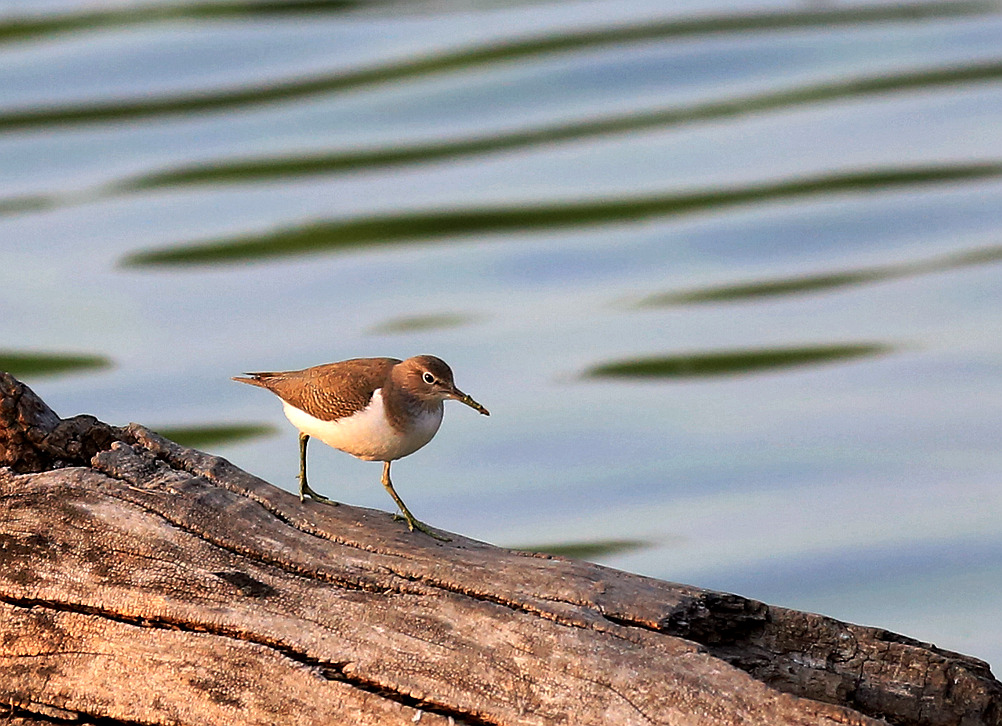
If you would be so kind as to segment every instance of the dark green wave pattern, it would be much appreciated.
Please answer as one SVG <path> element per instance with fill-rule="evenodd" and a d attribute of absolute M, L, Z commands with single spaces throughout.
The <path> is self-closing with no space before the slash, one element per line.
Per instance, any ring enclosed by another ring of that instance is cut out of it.
<path fill-rule="evenodd" d="M 112 364 L 111 360 L 105 356 L 89 354 L 39 353 L 6 350 L 0 352 L 0 369 L 20 378 L 29 378 L 39 376 L 63 374 L 109 368 Z"/>
<path fill-rule="evenodd" d="M 376 4 L 378 0 L 318 0 L 258 1 L 237 0 L 232 2 L 210 2 L 138 4 L 118 8 L 66 13 L 39 14 L 28 17 L 9 17 L 0 22 L 0 43 L 22 41 L 41 36 L 84 31 L 98 31 L 125 26 L 177 20 L 219 20 L 234 17 L 269 17 L 325 13 L 342 13 L 350 10 L 366 8 Z"/>
<path fill-rule="evenodd" d="M 588 378 L 607 378 L 647 380 L 700 378 L 746 374 L 843 361 L 886 354 L 892 351 L 892 347 L 885 344 L 868 342 L 831 345 L 743 349 L 635 358 L 601 364 L 588 369 L 584 375 Z"/>
<path fill-rule="evenodd" d="M 931 260 L 793 277 L 750 281 L 678 291 L 671 291 L 646 297 L 637 303 L 637 307 L 666 307 L 700 303 L 743 302 L 760 298 L 766 299 L 780 296 L 810 294 L 909 277 L 1002 262 L 1002 245 L 995 245 L 944 256 Z"/>
<path fill-rule="evenodd" d="M 387 320 L 371 328 L 370 332 L 376 334 L 402 334 L 454 328 L 466 325 L 478 319 L 477 316 L 459 313 L 432 313 L 432 314 L 404 316 Z"/>
<path fill-rule="evenodd" d="M 611 539 L 605 540 L 557 543 L 547 545 L 531 546 L 517 546 L 512 549 L 530 552 L 536 552 L 578 559 L 590 559 L 626 553 L 650 547 L 652 543 L 636 540 L 619 540 Z"/>
<path fill-rule="evenodd" d="M 721 100 L 686 107 L 659 109 L 617 116 L 437 143 L 387 147 L 360 151 L 343 151 L 217 161 L 162 171 L 127 180 L 116 186 L 116 191 L 129 191 L 197 184 L 224 184 L 272 181 L 290 177 L 341 173 L 390 166 L 435 162 L 475 155 L 521 150 L 548 144 L 579 141 L 594 137 L 642 131 L 704 121 L 709 121 L 857 97 L 913 91 L 945 86 L 955 87 L 977 83 L 1002 82 L 1002 62 L 975 65 L 922 70 L 876 77 L 863 77 L 794 88 L 782 91 Z"/>
<path fill-rule="evenodd" d="M 200 91 L 174 95 L 121 101 L 115 100 L 24 109 L 0 113 L 0 131 L 40 127 L 48 125 L 106 122 L 172 114 L 203 113 L 298 99 L 446 72 L 459 71 L 494 63 L 518 60 L 537 55 L 581 50 L 601 46 L 707 34 L 774 31 L 873 23 L 920 21 L 935 17 L 957 17 L 998 12 L 994 2 L 958 2 L 933 2 L 846 9 L 840 8 L 706 17 L 603 28 L 512 41 L 413 58 L 409 60 L 359 69 L 290 79 L 284 82 Z M 24 20 L 12 20 L 0 26 L 0 38 L 29 35 Z M 230 4 L 216 3 L 209 6 L 219 8 Z M 193 9 L 196 5 L 174 6 Z"/>
<path fill-rule="evenodd" d="M 278 432 L 276 427 L 269 424 L 209 424 L 198 426 L 163 427 L 156 430 L 158 434 L 183 446 L 197 448 L 235 443 L 249 439 L 272 435 Z"/>
<path fill-rule="evenodd" d="M 46 211 L 66 204 L 95 201 L 115 194 L 194 185 L 229 185 L 239 183 L 261 183 L 297 177 L 335 174 L 401 165 L 428 163 L 479 155 L 522 150 L 548 144 L 573 142 L 606 135 L 620 134 L 739 116 L 857 97 L 1002 81 L 1001 63 L 924 70 L 870 78 L 858 78 L 676 108 L 660 109 L 606 118 L 595 119 L 438 143 L 377 148 L 361 151 L 312 152 L 308 154 L 212 161 L 154 172 L 104 186 L 85 194 L 75 193 L 65 197 L 44 194 L 0 199 L 0 215 Z"/>
<path fill-rule="evenodd" d="M 886 191 L 904 187 L 988 179 L 1002 175 L 1002 163 L 879 169 L 786 180 L 736 188 L 647 196 L 500 207 L 415 212 L 319 222 L 272 232 L 134 252 L 120 261 L 126 267 L 198 265 L 219 265 L 296 255 L 350 251 L 375 246 L 390 246 L 451 237 L 538 231 L 632 222 L 648 218 L 675 216 L 740 205 L 788 200 L 807 196 Z"/>

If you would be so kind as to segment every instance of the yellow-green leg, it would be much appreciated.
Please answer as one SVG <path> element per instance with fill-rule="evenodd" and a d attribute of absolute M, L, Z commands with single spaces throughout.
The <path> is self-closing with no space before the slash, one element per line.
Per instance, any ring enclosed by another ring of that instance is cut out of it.
<path fill-rule="evenodd" d="M 426 525 L 415 518 L 395 491 L 390 480 L 390 461 L 385 461 L 382 477 L 382 483 L 401 511 L 403 516 L 395 515 L 395 517 L 405 519 L 411 532 L 416 529 L 432 537 L 441 541 L 452 541 L 447 537 L 439 534 Z"/>
<path fill-rule="evenodd" d="M 306 457 L 307 445 L 309 438 L 307 434 L 300 432 L 299 438 L 300 448 L 300 464 L 299 483 L 300 485 L 299 494 L 301 502 L 304 502 L 307 495 L 317 501 L 327 503 L 337 507 L 338 503 L 314 491 L 307 483 L 306 464 Z"/>

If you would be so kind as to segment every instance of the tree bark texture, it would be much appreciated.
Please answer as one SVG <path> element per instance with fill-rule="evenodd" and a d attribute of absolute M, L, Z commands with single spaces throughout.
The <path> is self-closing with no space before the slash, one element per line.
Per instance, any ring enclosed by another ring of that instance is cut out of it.
<path fill-rule="evenodd" d="M 84 415 L 61 421 L 27 386 L 0 372 L 0 715 L 13 724 L 333 724 L 602 725 L 662 724 L 680 726 L 875 724 L 946 726 L 1002 723 L 1002 687 L 983 662 L 901 636 L 699 588 L 647 578 L 583 562 L 502 549 L 457 535 L 447 544 L 408 530 L 389 513 L 299 500 L 222 459 L 179 446 L 135 424 L 119 430 Z"/>

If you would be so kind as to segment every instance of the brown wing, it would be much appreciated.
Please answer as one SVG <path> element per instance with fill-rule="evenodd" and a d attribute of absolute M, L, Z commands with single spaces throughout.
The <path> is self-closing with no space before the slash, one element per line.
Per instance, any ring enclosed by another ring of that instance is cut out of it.
<path fill-rule="evenodd" d="M 361 358 L 317 366 L 297 371 L 247 373 L 247 378 L 235 376 L 234 380 L 266 388 L 276 394 L 284 401 L 316 418 L 326 421 L 331 421 L 351 415 L 368 405 L 374 391 L 383 385 L 391 368 L 401 361 L 390 358 Z"/>

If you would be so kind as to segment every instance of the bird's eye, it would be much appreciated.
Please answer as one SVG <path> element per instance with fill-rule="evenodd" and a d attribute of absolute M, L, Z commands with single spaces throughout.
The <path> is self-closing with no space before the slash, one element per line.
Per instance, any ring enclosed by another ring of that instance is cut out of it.
<path fill-rule="evenodd" d="M 422 377 L 424 382 L 430 385 L 435 383 L 436 381 L 435 377 L 429 372 L 424 372 Z"/>

